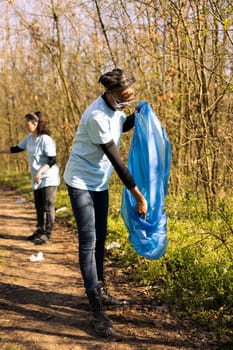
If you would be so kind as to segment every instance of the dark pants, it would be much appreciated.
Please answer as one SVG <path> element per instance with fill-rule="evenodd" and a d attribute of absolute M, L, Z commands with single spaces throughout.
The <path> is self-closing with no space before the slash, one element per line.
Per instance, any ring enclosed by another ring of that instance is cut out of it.
<path fill-rule="evenodd" d="M 55 186 L 50 186 L 48 187 L 44 187 L 40 189 L 34 191 L 34 199 L 37 217 L 37 228 L 42 230 L 42 231 L 48 235 L 51 235 L 55 220 L 55 209 L 54 204 L 56 195 L 57 187 Z"/>
<path fill-rule="evenodd" d="M 108 199 L 108 190 L 98 192 L 78 189 L 68 186 L 67 185 L 72 208 L 75 218 L 78 230 L 79 248 L 79 263 L 84 282 L 84 286 L 86 290 L 91 291 L 98 286 L 98 281 L 103 280 L 104 278 L 104 249 L 107 232 Z"/>

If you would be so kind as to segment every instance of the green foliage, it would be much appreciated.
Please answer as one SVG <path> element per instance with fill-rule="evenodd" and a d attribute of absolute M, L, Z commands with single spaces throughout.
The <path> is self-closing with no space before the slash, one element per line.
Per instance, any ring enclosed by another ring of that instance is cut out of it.
<path fill-rule="evenodd" d="M 166 289 L 164 292 L 164 296 L 174 303 L 189 312 L 201 312 L 204 310 L 218 310 L 223 307 L 230 309 L 233 305 L 232 297 L 231 297 L 233 290 L 233 274 L 232 265 L 226 266 L 226 261 L 218 261 L 211 263 L 208 262 L 206 257 L 199 246 L 198 249 L 191 249 L 183 250 L 171 253 L 165 263 L 166 265 L 166 276 L 164 276 L 166 284 Z"/>
<path fill-rule="evenodd" d="M 109 218 L 108 223 L 108 229 L 107 244 L 109 243 L 116 242 L 120 244 L 120 248 L 115 248 L 112 250 L 110 250 L 109 255 L 112 257 L 110 258 L 114 258 L 118 259 L 125 268 L 131 267 L 132 269 L 132 265 L 136 270 L 140 260 L 140 259 L 132 248 L 130 244 L 127 239 L 128 235 L 128 232 L 125 226 L 121 217 L 119 216 L 116 218 L 114 213 L 114 216 Z"/>
<path fill-rule="evenodd" d="M 3 349 L 6 350 L 21 350 L 26 349 L 22 346 L 17 344 L 13 345 L 10 345 Z"/>
<path fill-rule="evenodd" d="M 2 170 L 0 170 L 0 181 L 9 187 L 17 191 L 25 196 L 28 200 L 32 200 L 33 198 L 33 194 L 30 175 L 29 173 L 20 173 L 20 174 L 16 172 L 7 173 Z"/>
<path fill-rule="evenodd" d="M 109 222 L 109 240 L 121 242 L 121 248 L 108 252 L 112 257 L 116 257 L 138 283 L 149 287 L 156 297 L 162 300 L 186 315 L 217 333 L 229 333 L 232 326 L 233 292 L 233 264 L 231 252 L 232 244 L 232 205 L 228 203 L 220 203 L 216 211 L 212 214 L 211 219 L 207 218 L 203 209 L 204 205 L 201 201 L 191 197 L 185 197 L 178 200 L 167 200 L 168 227 L 168 234 L 169 242 L 167 251 L 164 257 L 156 261 L 150 261 L 138 256 L 127 241 L 128 234 L 120 217 L 113 216 Z"/>
<path fill-rule="evenodd" d="M 56 208 L 61 208 L 63 207 L 70 208 L 70 202 L 67 191 L 66 189 L 60 189 L 59 188 L 58 193 L 56 200 Z"/>
<path fill-rule="evenodd" d="M 73 216 L 70 202 L 68 194 L 67 189 L 62 189 L 62 187 L 58 189 L 58 193 L 57 193 L 55 205 L 56 209 L 56 219 L 64 223 L 64 222 L 68 225 L 72 227 L 75 227 L 75 221 L 74 216 Z"/>
<path fill-rule="evenodd" d="M 212 255 L 211 250 L 206 248 L 212 243 L 203 244 L 204 240 L 198 239 L 200 234 L 192 235 L 192 240 L 185 239 L 188 235 L 185 229 L 190 232 L 191 226 L 185 224 L 182 232 L 180 226 L 179 237 L 177 237 L 177 228 L 179 225 L 171 225 L 172 231 L 169 232 L 171 245 L 170 243 L 166 254 L 162 259 L 155 261 L 150 261 L 138 256 L 127 241 L 127 232 L 122 221 L 119 217 L 117 221 L 113 219 L 109 220 L 109 231 L 108 242 L 115 241 L 121 244 L 121 248 L 112 251 L 111 255 L 118 258 L 125 267 L 130 269 L 134 279 L 138 281 L 142 284 L 154 287 L 156 291 L 160 288 L 160 294 L 166 301 L 187 312 L 201 313 L 205 310 L 218 310 L 223 307 L 227 313 L 233 306 L 232 294 L 233 292 L 233 265 L 230 259 L 227 259 L 225 255 L 214 250 Z M 215 248 L 213 243 L 212 249 Z"/>

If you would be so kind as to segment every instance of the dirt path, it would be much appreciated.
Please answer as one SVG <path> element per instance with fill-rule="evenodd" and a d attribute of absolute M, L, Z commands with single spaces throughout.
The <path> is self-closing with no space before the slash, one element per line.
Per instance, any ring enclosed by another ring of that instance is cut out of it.
<path fill-rule="evenodd" d="M 189 328 L 187 321 L 175 319 L 169 312 L 165 305 L 159 305 L 149 297 L 144 289 L 129 283 L 122 270 L 107 260 L 107 273 L 110 284 L 109 288 L 112 293 L 130 300 L 132 305 L 125 310 L 106 311 L 112 321 L 117 332 L 117 336 L 113 339 L 104 339 L 96 337 L 90 325 L 90 315 L 80 275 L 77 258 L 77 241 L 75 232 L 57 224 L 51 242 L 44 246 L 36 246 L 25 239 L 35 228 L 35 215 L 32 203 L 22 203 L 22 197 L 0 185 L 0 350 L 77 350 L 81 349 L 96 350 L 108 350 L 115 349 L 119 350 L 138 349 L 150 350 L 171 349 L 205 349 L 218 349 L 211 344 L 210 336 L 204 333 L 200 334 L 198 330 Z M 44 260 L 32 263 L 29 258 L 32 254 L 37 255 L 39 251 L 43 252 Z"/>

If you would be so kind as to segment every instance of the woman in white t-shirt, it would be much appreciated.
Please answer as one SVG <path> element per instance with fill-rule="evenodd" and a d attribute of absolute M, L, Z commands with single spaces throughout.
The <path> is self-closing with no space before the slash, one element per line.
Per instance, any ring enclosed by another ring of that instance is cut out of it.
<path fill-rule="evenodd" d="M 17 153 L 25 150 L 28 152 L 33 192 L 34 190 L 34 199 L 37 217 L 37 230 L 27 238 L 35 244 L 44 244 L 50 239 L 55 219 L 55 210 L 54 205 L 57 187 L 60 184 L 59 169 L 56 163 L 56 146 L 54 141 L 51 137 L 46 125 L 45 117 L 39 112 L 33 112 L 25 115 L 26 127 L 29 133 L 18 145 L 5 149 L 0 150 L 0 153 Z"/>
<path fill-rule="evenodd" d="M 81 118 L 73 144 L 71 153 L 65 169 L 64 178 L 67 185 L 73 211 L 78 228 L 79 248 L 79 262 L 89 303 L 94 316 L 94 323 L 95 329 L 99 335 L 106 336 L 114 334 L 113 326 L 102 310 L 102 305 L 109 306 L 118 306 L 125 305 L 126 301 L 110 296 L 107 291 L 104 275 L 104 249 L 107 232 L 108 198 L 108 185 L 113 166 L 124 184 L 131 192 L 136 202 L 136 211 L 145 218 L 147 210 L 147 202 L 137 187 L 131 175 L 121 159 L 118 149 L 122 132 L 127 131 L 133 127 L 135 115 L 133 114 L 127 118 L 123 110 L 134 100 L 134 90 L 132 86 L 136 80 L 133 76 L 120 69 L 115 69 L 100 76 L 99 81 L 105 88 L 105 92 L 100 96 L 86 109 Z"/>

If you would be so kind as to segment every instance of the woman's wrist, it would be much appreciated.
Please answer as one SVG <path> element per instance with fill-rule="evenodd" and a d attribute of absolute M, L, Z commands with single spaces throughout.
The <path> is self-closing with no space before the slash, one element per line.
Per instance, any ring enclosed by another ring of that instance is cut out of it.
<path fill-rule="evenodd" d="M 130 191 L 136 200 L 139 201 L 143 202 L 145 199 L 141 192 L 140 191 L 136 185 L 135 187 L 133 187 Z"/>

